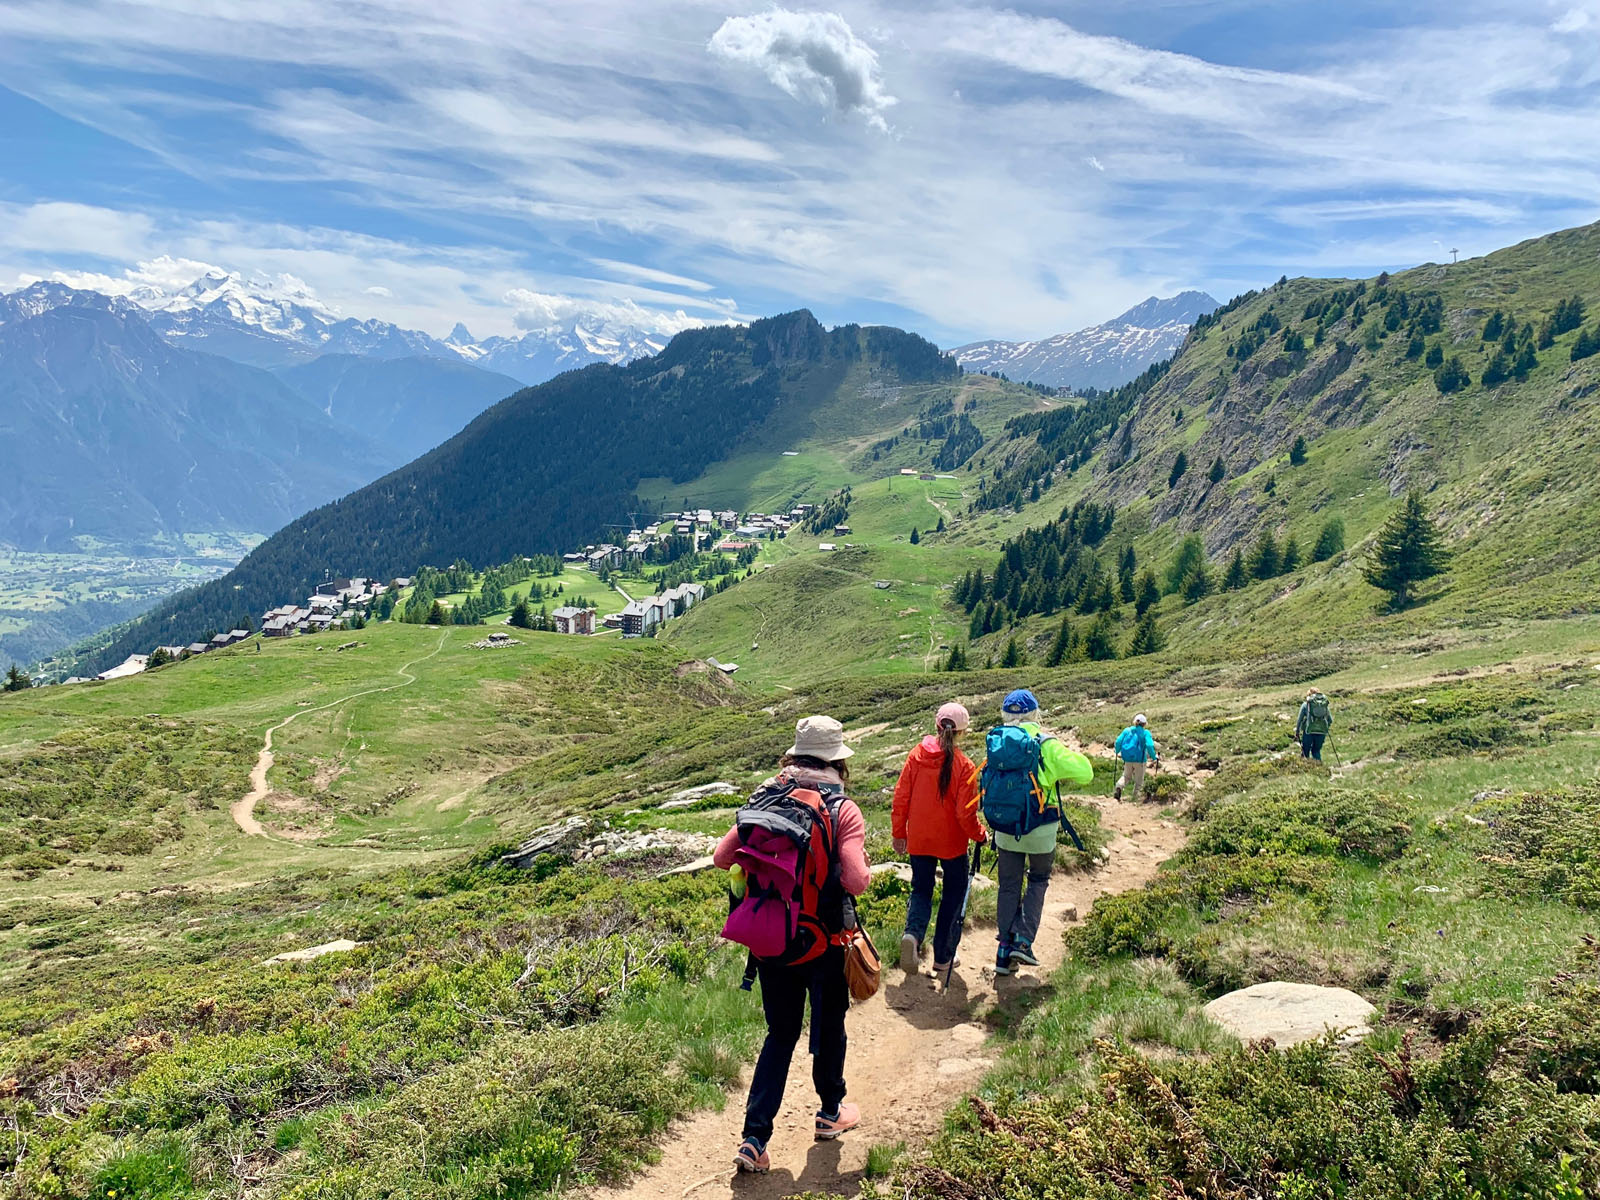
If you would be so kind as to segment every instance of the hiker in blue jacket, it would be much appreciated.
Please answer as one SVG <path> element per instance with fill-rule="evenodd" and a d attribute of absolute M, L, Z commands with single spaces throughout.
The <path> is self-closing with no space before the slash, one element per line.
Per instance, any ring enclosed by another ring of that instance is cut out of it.
<path fill-rule="evenodd" d="M 1137 803 L 1141 800 L 1147 763 L 1159 762 L 1159 752 L 1149 731 L 1147 716 L 1141 713 L 1136 716 L 1133 724 L 1123 730 L 1116 740 L 1114 750 L 1125 765 L 1114 789 L 1114 798 L 1120 802 L 1125 787 L 1131 788 L 1131 801 Z"/>

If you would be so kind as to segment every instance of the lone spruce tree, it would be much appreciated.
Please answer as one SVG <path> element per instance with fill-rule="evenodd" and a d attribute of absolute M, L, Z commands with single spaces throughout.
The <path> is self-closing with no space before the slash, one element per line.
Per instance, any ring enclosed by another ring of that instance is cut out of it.
<path fill-rule="evenodd" d="M 1153 653 L 1163 648 L 1166 640 L 1158 625 L 1156 613 L 1152 610 L 1148 610 L 1139 619 L 1129 644 L 1126 656 L 1133 657 Z"/>
<path fill-rule="evenodd" d="M 1411 604 L 1416 584 L 1444 572 L 1450 556 L 1441 543 L 1439 531 L 1430 517 L 1419 493 L 1410 492 L 1398 510 L 1383 527 L 1363 569 L 1363 575 L 1368 583 L 1390 594 L 1392 608 L 1399 610 Z"/>
<path fill-rule="evenodd" d="M 18 692 L 29 689 L 33 686 L 31 678 L 21 670 L 14 662 L 9 668 L 4 679 L 0 684 L 0 691 L 9 692 Z"/>
<path fill-rule="evenodd" d="M 1025 665 L 1026 659 L 1014 636 L 1013 636 L 1007 643 L 1000 665 L 1003 668 L 1010 669 Z"/>

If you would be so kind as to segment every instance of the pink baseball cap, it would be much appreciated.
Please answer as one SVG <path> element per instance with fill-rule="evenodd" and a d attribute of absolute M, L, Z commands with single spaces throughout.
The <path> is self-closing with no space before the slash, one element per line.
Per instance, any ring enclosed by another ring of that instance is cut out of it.
<path fill-rule="evenodd" d="M 954 702 L 949 702 L 939 708 L 936 715 L 936 726 L 948 721 L 952 724 L 957 731 L 964 731 L 970 726 L 970 716 L 967 709 L 961 704 Z"/>

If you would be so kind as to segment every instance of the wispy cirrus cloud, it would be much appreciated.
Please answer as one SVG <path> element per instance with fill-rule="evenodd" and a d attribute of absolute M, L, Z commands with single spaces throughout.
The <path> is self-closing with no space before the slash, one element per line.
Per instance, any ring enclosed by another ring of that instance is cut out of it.
<path fill-rule="evenodd" d="M 1364 4 L 1336 14 L 1254 0 L 1201 5 L 1143 0 L 1097 10 L 1090 33 L 1046 5 L 914 4 L 907 0 L 830 0 L 826 12 L 728 0 L 552 0 L 533 7 L 506 0 L 375 0 L 370 4 L 180 5 L 171 0 L 17 0 L 0 7 L 0 81 L 95 138 L 94 170 L 71 174 L 72 155 L 13 154 L 1 164 L 0 271 L 119 270 L 164 255 L 299 275 L 333 304 L 441 331 L 461 316 L 477 330 L 509 332 L 539 310 L 512 293 L 626 304 L 696 318 L 809 305 L 831 319 L 896 320 L 953 342 L 979 335 L 1037 336 L 1097 321 L 1152 292 L 1194 285 L 1225 293 L 1296 271 L 1395 267 L 1436 254 L 1435 240 L 1474 252 L 1593 216 L 1600 189 L 1600 22 L 1594 0 L 1429 0 L 1373 18 Z"/>

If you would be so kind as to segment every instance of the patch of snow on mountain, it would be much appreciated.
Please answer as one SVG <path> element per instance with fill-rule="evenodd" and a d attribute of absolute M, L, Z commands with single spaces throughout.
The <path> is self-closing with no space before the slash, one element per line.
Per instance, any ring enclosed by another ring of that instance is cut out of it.
<path fill-rule="evenodd" d="M 1206 292 L 1188 291 L 1166 299 L 1152 297 L 1110 321 L 1083 330 L 1027 342 L 985 341 L 959 347 L 953 352 L 965 368 L 1055 387 L 1109 389 L 1130 381 L 1154 363 L 1171 357 L 1182 345 L 1195 318 L 1220 306 Z"/>

